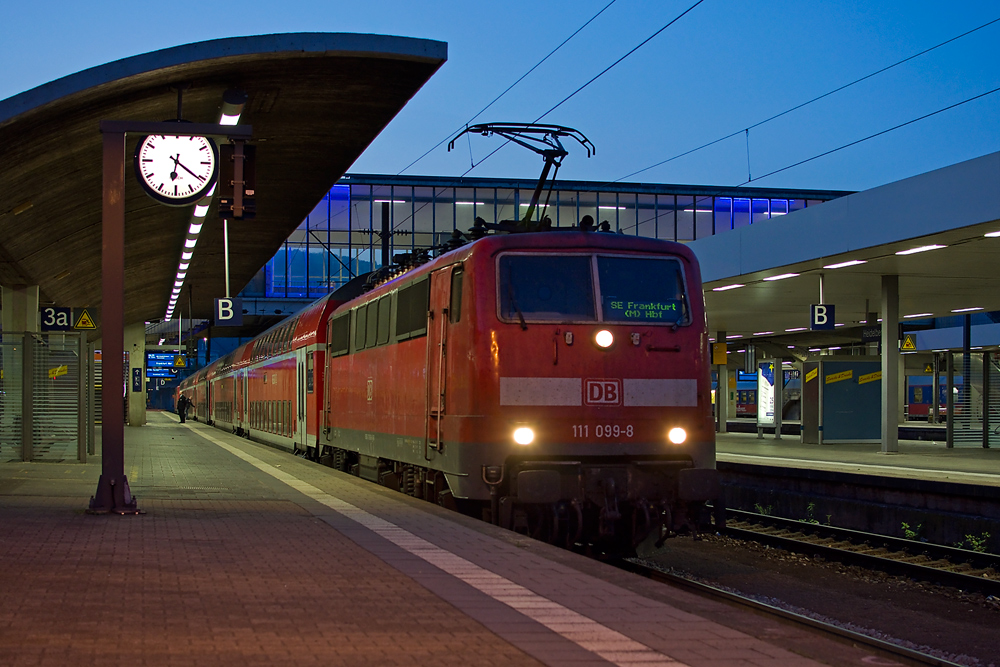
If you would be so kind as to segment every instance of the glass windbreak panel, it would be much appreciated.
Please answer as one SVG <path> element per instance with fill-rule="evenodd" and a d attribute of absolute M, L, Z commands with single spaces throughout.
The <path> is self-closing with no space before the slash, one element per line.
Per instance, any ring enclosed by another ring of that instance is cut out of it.
<path fill-rule="evenodd" d="M 638 195 L 636 206 L 636 235 L 651 238 L 656 238 L 657 234 L 656 215 L 657 215 L 655 195 Z"/>
<path fill-rule="evenodd" d="M 703 238 L 714 234 L 714 224 L 713 217 L 714 213 L 712 199 L 711 197 L 697 197 L 694 208 L 695 214 L 695 238 Z"/>
<path fill-rule="evenodd" d="M 666 258 L 614 257 L 599 256 L 597 260 L 600 290 L 604 321 L 676 324 L 686 321 L 686 303 L 682 271 L 678 261 Z"/>
<path fill-rule="evenodd" d="M 732 198 L 719 197 L 715 199 L 715 233 L 732 229 Z"/>
<path fill-rule="evenodd" d="M 690 196 L 677 196 L 677 241 L 682 242 L 690 241 L 694 239 L 694 198 Z"/>
<path fill-rule="evenodd" d="M 750 199 L 744 198 L 733 198 L 733 227 L 734 229 L 746 226 L 750 224 Z"/>
<path fill-rule="evenodd" d="M 752 199 L 752 225 L 763 220 L 769 219 L 769 200 L 765 199 Z"/>
<path fill-rule="evenodd" d="M 483 215 L 482 217 L 489 222 L 507 220 L 514 220 L 519 219 L 518 210 L 515 201 L 516 190 L 510 189 L 498 188 L 496 192 L 495 208 L 496 212 L 495 217 L 492 211 L 489 211 L 490 215 Z"/>
<path fill-rule="evenodd" d="M 501 318 L 512 321 L 596 321 L 596 314 L 590 256 L 582 255 L 569 256 L 537 255 L 507 255 L 499 257 L 499 297 Z"/>
<path fill-rule="evenodd" d="M 772 199 L 770 202 L 771 217 L 774 218 L 788 213 L 788 200 L 780 199 Z"/>
<path fill-rule="evenodd" d="M 676 232 L 677 226 L 676 214 L 677 202 L 677 198 L 672 195 L 659 195 L 655 197 L 656 201 L 655 209 L 656 211 L 656 218 L 655 225 L 657 238 L 666 240 L 675 241 L 677 236 Z"/>
<path fill-rule="evenodd" d="M 619 195 L 617 215 L 618 229 L 623 233 L 629 235 L 635 235 L 637 230 L 637 195 L 623 193 Z"/>

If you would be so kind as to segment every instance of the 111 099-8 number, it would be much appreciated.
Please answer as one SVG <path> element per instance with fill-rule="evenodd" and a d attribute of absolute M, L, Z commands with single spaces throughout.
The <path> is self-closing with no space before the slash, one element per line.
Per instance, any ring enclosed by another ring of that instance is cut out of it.
<path fill-rule="evenodd" d="M 598 438 L 615 438 L 620 437 L 631 438 L 634 434 L 634 429 L 633 425 L 611 425 L 596 425 L 594 428 L 594 436 Z M 590 425 L 585 424 L 583 425 L 572 425 L 573 437 L 578 438 L 586 438 L 590 437 Z"/>

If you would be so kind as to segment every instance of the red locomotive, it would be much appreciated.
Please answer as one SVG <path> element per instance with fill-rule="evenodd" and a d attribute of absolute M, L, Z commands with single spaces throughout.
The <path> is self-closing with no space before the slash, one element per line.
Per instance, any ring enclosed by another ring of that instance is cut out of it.
<path fill-rule="evenodd" d="M 704 305 L 697 262 L 687 247 L 669 242 L 598 232 L 571 231 L 489 236 L 387 280 L 353 299 L 357 281 L 330 295 L 186 380 L 179 389 L 194 402 L 197 417 L 286 449 L 299 450 L 328 465 L 413 495 L 489 518 L 498 524 L 558 543 L 603 542 L 628 549 L 656 528 L 698 527 L 704 501 L 718 498 Z"/>
<path fill-rule="evenodd" d="M 557 139 L 567 135 L 590 144 L 568 127 L 501 124 L 470 128 L 531 141 L 530 132 L 544 133 L 546 168 L 523 222 L 486 224 L 479 219 L 464 245 L 459 239 L 431 262 L 425 254 L 397 257 L 402 263 L 356 279 L 181 383 L 180 390 L 192 400 L 199 418 L 271 445 L 302 452 L 325 465 L 555 543 L 596 545 L 604 551 L 627 552 L 657 529 L 661 539 L 678 528 L 699 529 L 706 501 L 719 499 L 704 300 L 697 261 L 685 245 L 594 230 L 592 219 L 572 230 L 546 231 L 547 219 L 530 223 L 548 169 L 566 154 Z M 717 524 L 724 520 L 720 502 L 715 502 Z M 490 230 L 533 233 L 487 234 Z"/>

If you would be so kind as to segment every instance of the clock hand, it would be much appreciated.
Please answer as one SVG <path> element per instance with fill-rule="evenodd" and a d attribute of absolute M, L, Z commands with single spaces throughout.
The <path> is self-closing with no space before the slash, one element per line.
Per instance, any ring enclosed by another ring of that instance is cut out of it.
<path fill-rule="evenodd" d="M 174 171 L 171 172 L 170 175 L 171 180 L 175 180 L 178 175 L 176 170 L 179 163 L 179 154 L 176 156 L 169 156 L 174 162 Z"/>
<path fill-rule="evenodd" d="M 174 159 L 175 165 L 180 167 L 196 178 L 200 181 L 203 181 L 204 179 L 201 175 L 196 174 L 184 165 L 179 162 L 179 153 L 177 158 Z"/>

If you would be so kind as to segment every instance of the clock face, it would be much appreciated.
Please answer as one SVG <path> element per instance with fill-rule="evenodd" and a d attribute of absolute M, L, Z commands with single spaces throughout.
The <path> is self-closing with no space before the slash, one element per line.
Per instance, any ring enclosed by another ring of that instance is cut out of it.
<path fill-rule="evenodd" d="M 138 143 L 135 154 L 135 170 L 139 182 L 151 197 L 167 205 L 182 206 L 190 204 L 202 198 L 217 180 L 218 150 L 214 142 L 206 137 L 196 136 L 148 135 Z"/>

